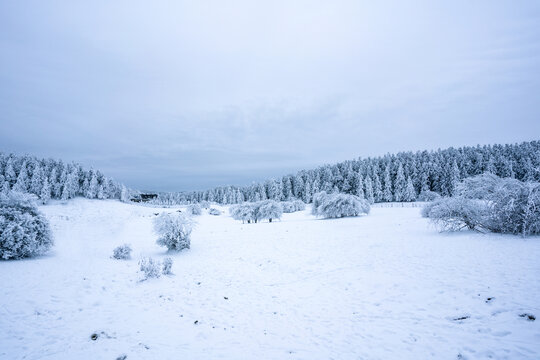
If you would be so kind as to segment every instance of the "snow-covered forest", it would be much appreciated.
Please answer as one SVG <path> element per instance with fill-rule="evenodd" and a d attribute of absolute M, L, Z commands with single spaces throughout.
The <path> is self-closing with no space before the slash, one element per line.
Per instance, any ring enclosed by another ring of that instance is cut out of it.
<path fill-rule="evenodd" d="M 36 195 L 42 203 L 46 203 L 51 199 L 60 199 L 65 200 L 77 197 L 85 197 L 91 199 L 118 199 L 127 200 L 129 196 L 129 190 L 123 185 L 105 176 L 98 170 L 86 170 L 80 165 L 76 163 L 65 163 L 61 160 L 41 159 L 32 156 L 24 155 L 8 154 L 0 152 L 0 194 L 5 194 L 11 191 L 22 193 L 28 193 Z"/>
<path fill-rule="evenodd" d="M 222 204 L 233 204 L 247 201 L 254 202 L 267 199 L 285 201 L 295 198 L 311 204 L 313 195 L 319 192 L 354 194 L 371 202 L 381 202 L 425 200 L 431 191 L 444 196 L 455 195 L 457 185 L 462 179 L 488 172 L 501 177 L 509 177 L 524 181 L 540 181 L 540 141 L 532 141 L 518 144 L 494 145 L 454 148 L 432 151 L 405 152 L 379 157 L 346 161 L 333 165 L 327 165 L 311 170 L 303 170 L 293 175 L 289 175 L 246 186 L 225 186 L 203 191 L 176 193 L 160 193 L 158 199 L 152 201 L 157 204 L 179 204 L 188 202 L 213 201 Z"/>

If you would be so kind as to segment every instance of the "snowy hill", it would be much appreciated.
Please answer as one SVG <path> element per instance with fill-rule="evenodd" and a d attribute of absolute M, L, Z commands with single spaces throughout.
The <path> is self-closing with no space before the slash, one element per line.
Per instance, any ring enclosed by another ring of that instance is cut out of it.
<path fill-rule="evenodd" d="M 369 216 L 334 220 L 318 220 L 306 211 L 283 215 L 282 222 L 243 224 L 226 215 L 212 216 L 205 213 L 197 218 L 190 250 L 171 255 L 156 244 L 151 224 L 156 213 L 177 210 L 139 206 L 112 201 L 76 199 L 66 204 L 56 203 L 40 208 L 50 220 L 56 243 L 51 254 L 35 259 L 0 262 L 0 327 L 3 331 L 0 347 L 0 359 L 114 359 L 123 354 L 129 359 L 359 359 L 404 359 L 509 358 L 540 358 L 540 323 L 518 316 L 523 313 L 540 315 L 540 238 L 477 234 L 472 232 L 440 234 L 421 217 L 419 207 L 375 207 Z M 174 257 L 173 275 L 141 282 L 137 264 L 140 256 Z M 122 261 L 111 259 L 113 248 L 128 242 L 133 248 L 132 260 Z"/>

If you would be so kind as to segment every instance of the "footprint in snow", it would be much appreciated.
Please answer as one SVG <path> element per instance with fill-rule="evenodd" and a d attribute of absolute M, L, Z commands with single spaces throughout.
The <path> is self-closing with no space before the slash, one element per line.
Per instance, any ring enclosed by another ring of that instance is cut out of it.
<path fill-rule="evenodd" d="M 536 317 L 532 314 L 524 313 L 519 315 L 520 317 L 525 318 L 529 321 L 535 321 L 536 319 Z"/>

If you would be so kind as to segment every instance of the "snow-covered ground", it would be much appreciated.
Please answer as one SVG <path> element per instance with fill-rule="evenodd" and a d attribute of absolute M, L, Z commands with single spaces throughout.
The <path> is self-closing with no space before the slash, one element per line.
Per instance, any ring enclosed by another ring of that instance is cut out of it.
<path fill-rule="evenodd" d="M 540 320 L 530 321 L 518 315 L 525 313 L 540 315 L 540 239 L 472 233 L 440 234 L 420 217 L 420 208 L 400 207 L 374 207 L 370 216 L 332 220 L 319 220 L 305 212 L 285 214 L 281 222 L 248 224 L 235 221 L 225 213 L 221 216 L 201 215 L 193 233 L 191 250 L 172 255 L 156 245 L 151 223 L 155 213 L 176 210 L 145 207 L 112 201 L 78 200 L 41 207 L 51 222 L 56 243 L 51 254 L 35 259 L 0 262 L 0 359 L 115 359 L 124 353 L 130 359 L 423 359 L 540 358 Z M 140 256 L 174 257 L 173 275 L 141 282 L 137 264 Z M 132 261 L 111 260 L 112 249 L 124 243 L 130 243 L 134 250 Z M 97 340 L 90 340 L 93 333 L 99 334 Z"/>

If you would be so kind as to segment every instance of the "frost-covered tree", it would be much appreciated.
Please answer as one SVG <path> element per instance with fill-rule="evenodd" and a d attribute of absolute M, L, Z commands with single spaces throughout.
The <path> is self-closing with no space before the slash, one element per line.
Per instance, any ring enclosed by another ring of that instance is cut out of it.
<path fill-rule="evenodd" d="M 281 204 L 275 201 L 271 200 L 267 200 L 259 204 L 256 209 L 257 213 L 257 219 L 268 219 L 270 223 L 274 219 L 280 219 L 283 213 L 283 210 Z"/>
<path fill-rule="evenodd" d="M 370 176 L 367 176 L 365 180 L 365 197 L 367 201 L 371 204 L 373 204 L 375 201 L 373 186 L 373 184 L 372 180 Z"/>
<path fill-rule="evenodd" d="M 383 200 L 387 202 L 391 202 L 393 200 L 392 183 L 390 174 L 390 170 L 389 166 L 387 166 L 384 175 L 384 185 L 383 196 Z"/>
<path fill-rule="evenodd" d="M 311 213 L 328 218 L 337 218 L 353 216 L 358 216 L 364 214 L 368 214 L 370 210 L 370 206 L 367 200 L 358 197 L 354 195 L 335 193 L 331 194 L 319 193 L 317 196 L 317 202 L 313 204 L 314 207 Z"/>
<path fill-rule="evenodd" d="M 19 193 L 12 193 L 0 196 L 0 259 L 16 259 L 37 256 L 47 252 L 53 244 L 53 240 L 48 222 L 44 216 L 40 213 L 32 198 L 27 195 Z"/>
<path fill-rule="evenodd" d="M 121 193 L 120 200 L 123 202 L 129 202 L 130 200 L 130 193 L 128 189 L 125 185 L 122 184 L 121 189 Z"/>
<path fill-rule="evenodd" d="M 17 176 L 14 169 L 13 162 L 13 158 L 10 156 L 7 161 L 6 165 L 4 169 L 4 173 L 5 181 L 7 181 L 10 186 L 10 188 L 14 185 L 17 180 Z"/>
<path fill-rule="evenodd" d="M 78 191 L 79 187 L 79 181 L 78 176 L 76 170 L 74 170 L 70 171 L 66 169 L 66 173 L 67 173 L 65 177 L 64 184 L 61 197 L 62 200 L 67 200 L 75 197 Z"/>
<path fill-rule="evenodd" d="M 167 213 L 163 213 L 154 219 L 154 231 L 160 236 L 156 244 L 167 247 L 169 251 L 178 251 L 190 248 L 190 237 L 193 227 L 193 220 L 188 216 L 182 213 L 177 213 L 171 214 Z"/>
<path fill-rule="evenodd" d="M 43 171 L 40 165 L 36 162 L 30 183 L 29 193 L 30 192 L 39 196 L 41 193 L 44 178 Z"/>
<path fill-rule="evenodd" d="M 254 211 L 253 206 L 249 203 L 246 202 L 244 203 L 233 206 L 230 207 L 229 211 L 231 216 L 236 220 L 242 220 L 243 223 L 246 222 L 250 223 L 251 221 L 254 217 Z"/>
<path fill-rule="evenodd" d="M 21 165 L 21 169 L 17 178 L 17 180 L 15 184 L 12 189 L 15 192 L 23 193 L 27 193 L 29 188 L 28 179 L 27 165 L 26 161 Z"/>
<path fill-rule="evenodd" d="M 403 201 L 410 202 L 415 201 L 416 199 L 416 192 L 414 188 L 414 186 L 410 177 L 407 178 L 407 179 L 405 191 L 403 197 Z"/>
<path fill-rule="evenodd" d="M 43 182 L 39 196 L 42 204 L 47 204 L 49 201 L 51 197 L 51 188 L 47 177 L 43 177 Z"/>
<path fill-rule="evenodd" d="M 394 188 L 394 200 L 398 202 L 405 201 L 405 195 L 407 188 L 407 182 L 405 178 L 403 167 L 401 163 L 399 163 L 399 164 L 395 181 Z"/>
<path fill-rule="evenodd" d="M 90 179 L 87 191 L 86 192 L 85 197 L 91 199 L 96 198 L 98 193 L 98 185 L 99 187 L 97 173 L 92 170 L 91 169 L 89 174 L 90 178 Z"/>
<path fill-rule="evenodd" d="M 358 174 L 357 183 L 357 185 L 356 194 L 354 194 L 360 198 L 365 198 L 364 187 L 364 182 L 362 176 L 363 175 Z"/>

